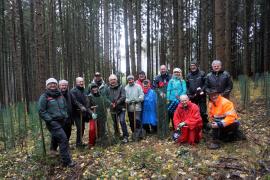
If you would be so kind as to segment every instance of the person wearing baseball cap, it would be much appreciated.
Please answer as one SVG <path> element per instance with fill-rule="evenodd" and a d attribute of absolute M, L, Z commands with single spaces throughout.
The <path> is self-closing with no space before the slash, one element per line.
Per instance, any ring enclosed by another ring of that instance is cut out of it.
<path fill-rule="evenodd" d="M 242 138 L 243 140 L 243 136 L 242 134 L 239 130 L 239 118 L 234 107 L 233 103 L 229 100 L 220 95 L 220 91 L 216 89 L 210 89 L 207 93 L 209 97 L 209 101 L 208 105 L 209 111 L 209 121 L 208 126 L 211 128 L 212 132 L 212 140 L 208 146 L 209 149 L 216 149 L 220 148 L 220 141 L 228 142 L 230 141 L 237 140 L 237 138 Z"/>
<path fill-rule="evenodd" d="M 191 102 L 192 102 L 199 106 L 200 110 L 200 112 L 203 122 L 203 126 L 205 132 L 206 130 L 206 133 L 209 129 L 207 126 L 208 120 L 207 111 L 206 100 L 205 83 L 205 79 L 206 75 L 204 71 L 200 70 L 196 61 L 191 61 L 190 64 L 189 72 L 186 79 L 187 87 L 187 94 Z"/>
<path fill-rule="evenodd" d="M 58 83 L 56 79 L 54 78 L 49 78 L 46 82 L 46 89 L 44 93 L 40 96 L 38 104 L 38 110 L 40 118 L 45 121 L 47 127 L 51 134 L 51 141 L 55 142 L 59 145 L 60 155 L 64 166 L 69 167 L 74 167 L 75 163 L 72 161 L 71 156 L 69 150 L 69 143 L 65 132 L 63 128 L 64 125 L 68 116 L 68 111 L 66 102 L 60 91 L 59 91 L 57 87 Z"/>

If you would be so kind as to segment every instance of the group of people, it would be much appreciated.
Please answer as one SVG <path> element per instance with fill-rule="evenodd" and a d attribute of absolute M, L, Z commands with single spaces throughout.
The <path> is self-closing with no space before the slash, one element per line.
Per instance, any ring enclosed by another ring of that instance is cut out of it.
<path fill-rule="evenodd" d="M 144 71 L 139 72 L 137 81 L 133 75 L 127 75 L 127 85 L 123 86 L 119 81 L 117 76 L 113 74 L 110 75 L 106 84 L 100 73 L 96 72 L 93 80 L 89 85 L 86 91 L 83 77 L 76 77 L 76 86 L 69 91 L 68 81 L 64 80 L 57 81 L 55 78 L 49 78 L 46 82 L 46 91 L 40 96 L 39 103 L 39 115 L 46 123 L 46 125 L 51 134 L 51 145 L 50 149 L 52 153 L 56 153 L 59 146 L 61 158 L 64 166 L 72 167 L 76 164 L 72 161 L 69 149 L 69 140 L 72 129 L 72 124 L 75 123 L 76 127 L 76 147 L 82 147 L 87 146 L 83 142 L 85 123 L 89 121 L 89 146 L 94 145 L 96 136 L 100 138 L 112 135 L 107 133 L 107 110 L 109 107 L 113 123 L 115 137 L 119 137 L 123 143 L 128 143 L 129 139 L 129 133 L 125 118 L 127 113 L 133 141 L 137 141 L 141 139 L 148 133 L 156 133 L 158 124 L 163 123 L 172 123 L 172 127 L 174 131 L 173 137 L 176 142 L 194 144 L 199 142 L 202 137 L 202 133 L 211 130 L 212 138 L 209 148 L 216 149 L 220 147 L 219 140 L 230 141 L 237 137 L 239 125 L 238 117 L 234 108 L 233 103 L 228 99 L 233 86 L 229 73 L 223 70 L 221 61 L 215 59 L 212 63 L 212 71 L 206 75 L 203 71 L 200 70 L 196 62 L 190 62 L 190 71 L 185 79 L 183 79 L 181 68 L 174 68 L 171 76 L 165 65 L 161 65 L 160 70 L 160 74 L 155 77 L 152 83 L 146 76 Z M 167 120 L 162 122 L 158 117 L 157 102 L 159 97 L 167 100 Z M 207 93 L 209 97 L 208 112 L 207 111 Z M 121 127 L 121 132 L 119 126 L 119 122 Z"/>

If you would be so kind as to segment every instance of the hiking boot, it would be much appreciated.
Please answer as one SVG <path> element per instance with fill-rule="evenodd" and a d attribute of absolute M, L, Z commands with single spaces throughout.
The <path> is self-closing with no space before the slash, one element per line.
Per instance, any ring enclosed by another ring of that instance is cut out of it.
<path fill-rule="evenodd" d="M 76 148 L 84 148 L 88 145 L 87 144 L 81 143 L 80 144 L 76 144 Z"/>
<path fill-rule="evenodd" d="M 124 137 L 122 141 L 123 144 L 125 144 L 129 142 L 128 137 Z"/>
<path fill-rule="evenodd" d="M 55 157 L 59 155 L 57 150 L 50 150 L 50 155 L 51 157 Z"/>
<path fill-rule="evenodd" d="M 208 149 L 214 149 L 212 150 L 219 149 L 220 148 L 220 144 L 218 142 L 214 141 L 213 141 L 208 145 Z"/>
<path fill-rule="evenodd" d="M 75 166 L 77 163 L 73 161 L 70 162 L 70 163 L 62 165 L 65 167 L 71 168 Z"/>

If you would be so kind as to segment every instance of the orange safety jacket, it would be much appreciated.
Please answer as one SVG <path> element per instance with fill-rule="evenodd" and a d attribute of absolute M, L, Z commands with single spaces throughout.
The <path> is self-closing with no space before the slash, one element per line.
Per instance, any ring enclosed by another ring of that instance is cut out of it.
<path fill-rule="evenodd" d="M 215 103 L 211 101 L 209 101 L 209 113 L 210 121 L 212 121 L 212 122 L 216 119 L 220 119 L 219 123 L 218 121 L 217 123 L 219 127 L 225 127 L 237 121 L 238 120 L 238 116 L 234 108 L 234 106 L 232 102 L 225 98 L 220 95 L 219 95 Z"/>

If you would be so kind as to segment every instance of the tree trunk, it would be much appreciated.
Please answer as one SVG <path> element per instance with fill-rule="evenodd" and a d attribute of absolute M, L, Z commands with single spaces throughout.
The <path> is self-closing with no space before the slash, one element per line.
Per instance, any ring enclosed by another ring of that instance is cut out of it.
<path fill-rule="evenodd" d="M 132 72 L 130 72 L 134 75 L 136 75 L 136 70 L 135 53 L 135 45 L 134 36 L 133 19 L 133 5 L 132 0 L 128 0 L 128 13 L 129 27 L 129 31 L 130 49 L 131 66 L 131 68 Z"/>
<path fill-rule="evenodd" d="M 216 59 L 217 59 L 221 60 L 224 65 L 226 60 L 225 53 L 225 1 L 223 0 L 215 0 L 215 38 L 215 53 Z"/>
<path fill-rule="evenodd" d="M 104 0 L 104 63 L 105 69 L 104 74 L 105 78 L 106 76 L 107 78 L 110 73 L 109 65 L 110 61 L 109 56 L 109 36 L 110 38 L 109 33 L 109 2 L 108 0 Z"/>
<path fill-rule="evenodd" d="M 136 42 L 137 58 L 137 72 L 140 72 L 142 70 L 141 59 L 141 43 L 142 39 L 141 30 L 141 0 L 136 0 L 136 37 L 137 41 Z"/>
<path fill-rule="evenodd" d="M 127 11 L 128 7 L 128 1 L 126 0 L 124 1 L 123 1 L 124 17 L 124 22 L 125 38 L 125 50 L 126 66 L 126 75 L 129 75 L 130 73 L 130 68 L 129 53 L 128 35 L 128 15 Z"/>

